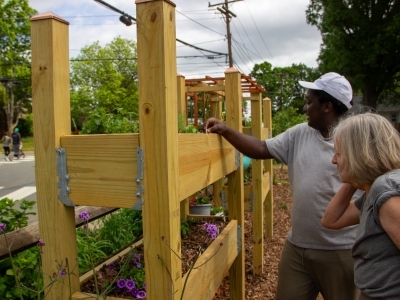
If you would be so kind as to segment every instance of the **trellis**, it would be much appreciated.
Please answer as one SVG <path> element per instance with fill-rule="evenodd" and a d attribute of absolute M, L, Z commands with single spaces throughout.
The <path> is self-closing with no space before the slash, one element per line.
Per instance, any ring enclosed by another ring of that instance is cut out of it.
<path fill-rule="evenodd" d="M 40 236 L 48 246 L 43 255 L 43 269 L 48 275 L 57 272 L 55 261 L 68 262 L 71 268 L 77 260 L 77 253 L 74 205 L 127 208 L 140 205 L 143 211 L 144 251 L 147 292 L 147 299 L 179 299 L 182 293 L 182 278 L 181 262 L 163 242 L 161 236 L 167 240 L 174 251 L 179 254 L 181 250 L 180 227 L 182 199 L 228 175 L 228 190 L 229 224 L 198 260 L 196 264 L 207 263 L 199 269 L 193 270 L 184 294 L 184 299 L 211 299 L 225 275 L 229 272 L 231 299 L 244 299 L 244 234 L 242 228 L 244 221 L 244 204 L 243 169 L 240 164 L 241 156 L 227 141 L 215 134 L 177 134 L 177 116 L 182 86 L 176 70 L 175 19 L 175 5 L 167 0 L 137 0 L 137 20 L 140 134 L 86 135 L 70 135 L 70 127 L 68 22 L 50 12 L 32 17 L 32 95 L 33 103 L 37 198 Z M 225 72 L 224 94 L 227 100 L 226 107 L 227 124 L 241 131 L 241 112 L 242 91 L 241 74 L 233 68 Z M 79 292 L 79 276 L 72 276 L 68 286 L 60 283 L 53 285 L 49 295 L 49 299 L 68 299 L 70 291 L 74 291 L 73 300 L 87 297 Z M 261 167 L 253 166 L 253 172 L 261 173 Z M 261 121 L 261 110 L 259 105 L 256 113 Z M 215 249 L 222 243 L 222 247 L 214 257 Z M 261 93 L 257 93 L 258 97 L 261 104 Z M 258 205 L 262 211 L 262 201 Z M 259 131 L 258 126 L 253 132 Z"/>

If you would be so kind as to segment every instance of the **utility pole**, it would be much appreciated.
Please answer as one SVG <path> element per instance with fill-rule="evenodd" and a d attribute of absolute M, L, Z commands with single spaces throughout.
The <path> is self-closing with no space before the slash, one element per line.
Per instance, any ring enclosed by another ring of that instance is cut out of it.
<path fill-rule="evenodd" d="M 221 14 L 225 16 L 226 25 L 227 31 L 228 50 L 228 54 L 229 66 L 230 68 L 233 67 L 232 49 L 231 42 L 230 22 L 230 18 L 232 17 L 236 17 L 236 15 L 228 9 L 228 3 L 232 3 L 240 1 L 244 1 L 242 0 L 234 0 L 230 1 L 226 0 L 222 3 L 212 4 L 209 1 L 209 7 L 218 6 L 223 6 L 221 7 L 217 7 L 217 10 L 221 12 Z"/>

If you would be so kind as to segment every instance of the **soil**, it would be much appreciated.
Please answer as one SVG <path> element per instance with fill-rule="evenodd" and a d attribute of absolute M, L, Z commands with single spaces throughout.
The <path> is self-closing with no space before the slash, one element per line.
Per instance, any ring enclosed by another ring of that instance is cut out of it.
<path fill-rule="evenodd" d="M 253 275 L 252 264 L 252 212 L 245 212 L 245 299 L 270 300 L 274 299 L 276 291 L 278 269 L 278 265 L 280 258 L 283 245 L 290 227 L 290 217 L 292 206 L 292 199 L 288 180 L 287 167 L 274 166 L 273 207 L 274 216 L 273 223 L 273 237 L 269 239 L 264 239 L 264 272 L 260 275 Z M 182 238 L 182 249 L 183 261 L 189 261 L 194 258 L 200 244 L 207 246 L 204 242 L 204 235 L 203 222 L 197 225 L 192 226 L 188 238 Z M 224 300 L 229 299 L 229 278 L 227 277 L 223 281 L 213 299 L 214 300 Z M 93 288 L 93 284 L 89 282 L 81 287 L 82 291 L 93 292 L 90 286 Z M 221 221 L 212 222 L 219 227 L 221 231 L 226 224 Z M 101 274 L 100 278 L 107 277 L 107 274 Z M 187 270 L 183 265 L 183 275 Z M 317 299 L 321 300 L 323 299 L 320 295 Z"/>

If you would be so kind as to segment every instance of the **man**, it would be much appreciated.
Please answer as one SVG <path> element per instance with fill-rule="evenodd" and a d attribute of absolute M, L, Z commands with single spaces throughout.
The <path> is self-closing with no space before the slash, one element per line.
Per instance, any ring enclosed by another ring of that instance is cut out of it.
<path fill-rule="evenodd" d="M 19 132 L 19 129 L 16 127 L 11 135 L 13 147 L 14 157 L 16 154 L 18 160 L 19 158 L 20 160 L 20 152 L 21 136 Z"/>
<path fill-rule="evenodd" d="M 300 85 L 308 89 L 304 109 L 309 123 L 300 124 L 273 138 L 263 141 L 248 135 L 237 132 L 222 122 L 214 118 L 207 120 L 205 128 L 207 132 L 220 134 L 236 148 L 245 155 L 256 159 L 269 159 L 274 158 L 288 165 L 289 176 L 293 200 L 293 205 L 291 221 L 292 226 L 283 249 L 278 271 L 277 300 L 308 300 L 315 299 L 320 291 L 325 300 L 351 300 L 358 299 L 359 292 L 354 285 L 353 259 L 350 250 L 354 242 L 356 227 L 352 227 L 338 231 L 326 229 L 321 224 L 321 219 L 326 207 L 342 184 L 338 173 L 331 163 L 331 158 L 334 153 L 333 142 L 329 135 L 329 130 L 347 110 L 351 108 L 352 90 L 350 83 L 341 75 L 332 72 L 324 75 L 314 82 L 299 81 Z"/>
<path fill-rule="evenodd" d="M 4 134 L 2 138 L 2 143 L 4 151 L 4 158 L 7 162 L 9 160 L 8 157 L 10 153 L 10 150 L 11 138 L 9 137 L 7 132 L 4 132 Z"/>

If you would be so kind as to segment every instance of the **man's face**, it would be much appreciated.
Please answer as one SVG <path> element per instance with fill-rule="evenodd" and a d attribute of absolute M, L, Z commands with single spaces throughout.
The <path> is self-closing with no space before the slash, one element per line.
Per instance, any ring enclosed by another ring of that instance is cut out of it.
<path fill-rule="evenodd" d="M 313 90 L 308 90 L 306 96 L 306 103 L 303 108 L 303 110 L 307 116 L 308 124 L 311 127 L 315 129 L 320 130 L 322 126 L 323 122 L 324 115 L 322 109 L 322 105 L 319 103 L 318 98 L 312 91 Z"/>

